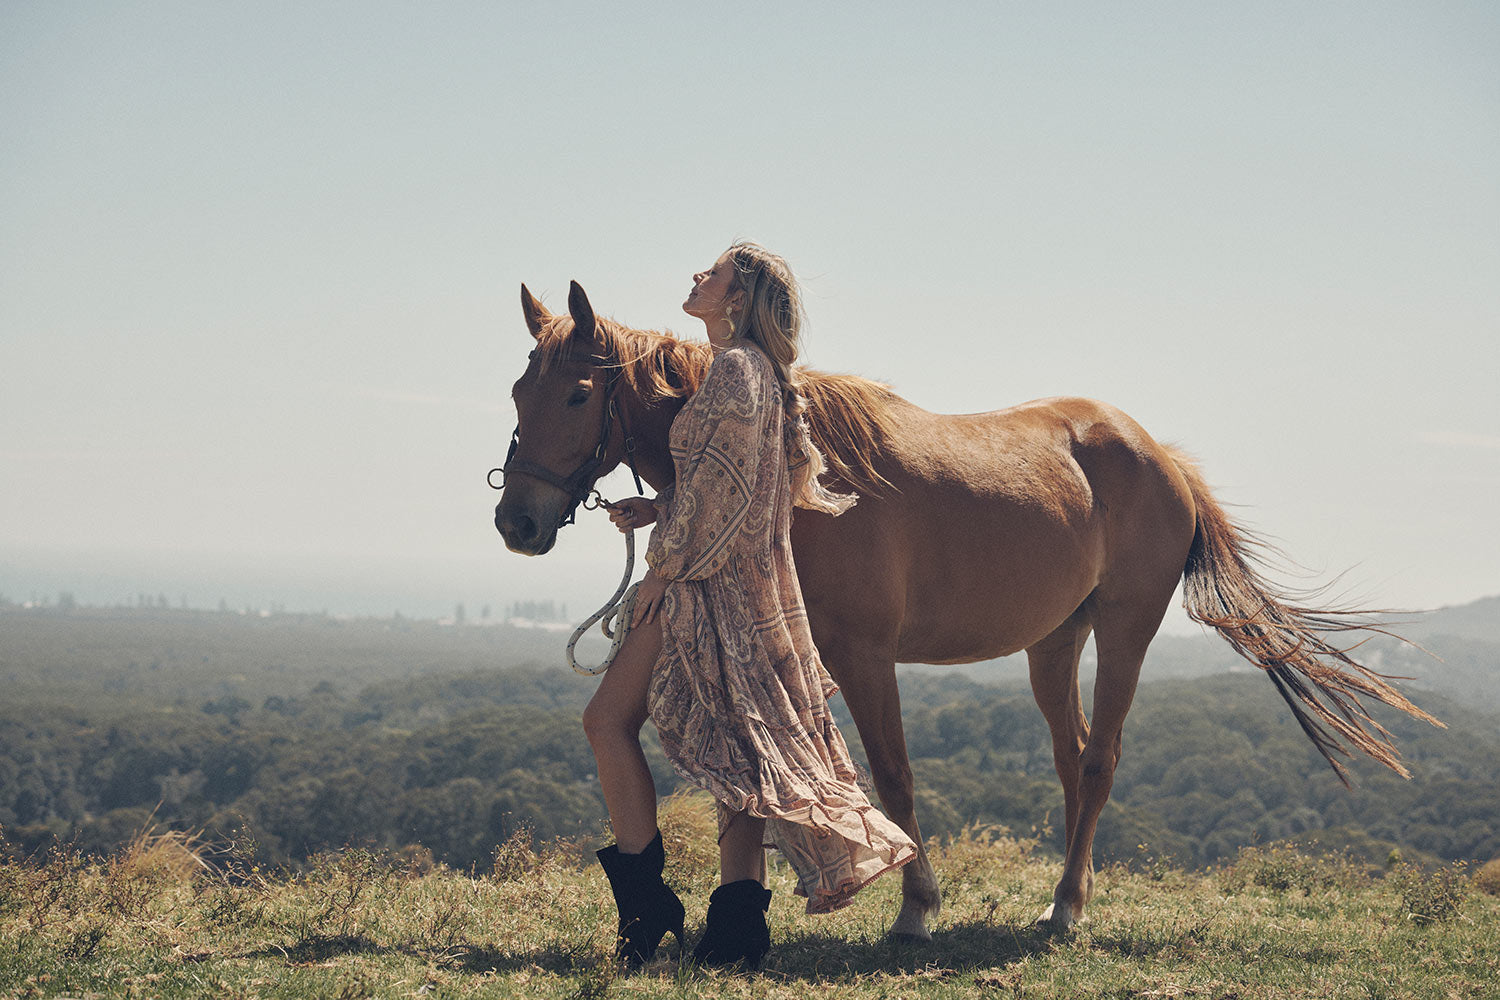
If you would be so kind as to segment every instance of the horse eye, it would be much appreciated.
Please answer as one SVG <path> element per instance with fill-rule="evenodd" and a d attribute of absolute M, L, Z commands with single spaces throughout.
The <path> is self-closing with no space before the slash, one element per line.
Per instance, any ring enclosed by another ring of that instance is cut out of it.
<path fill-rule="evenodd" d="M 571 408 L 582 406 L 589 400 L 589 393 L 585 391 L 580 391 L 573 394 L 568 400 L 566 405 Z"/>

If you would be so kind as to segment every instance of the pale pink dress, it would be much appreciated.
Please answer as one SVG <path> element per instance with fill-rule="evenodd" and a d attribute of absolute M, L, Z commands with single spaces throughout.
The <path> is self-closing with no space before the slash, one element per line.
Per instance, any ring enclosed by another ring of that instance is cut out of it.
<path fill-rule="evenodd" d="M 659 520 L 651 535 L 646 561 L 668 582 L 661 612 L 663 648 L 649 687 L 648 705 L 666 755 L 681 775 L 719 800 L 720 835 L 731 814 L 745 810 L 767 820 L 767 837 L 795 869 L 808 912 L 824 912 L 847 904 L 860 887 L 916 856 L 914 843 L 873 805 L 860 786 L 848 749 L 830 714 L 826 699 L 837 690 L 813 645 L 789 541 L 794 492 L 800 505 L 837 513 L 853 501 L 824 491 L 816 482 L 822 462 L 801 421 L 784 420 L 781 390 L 769 360 L 756 346 L 745 344 L 720 351 L 701 387 L 675 419 L 669 436 L 677 481 L 658 498 Z"/>

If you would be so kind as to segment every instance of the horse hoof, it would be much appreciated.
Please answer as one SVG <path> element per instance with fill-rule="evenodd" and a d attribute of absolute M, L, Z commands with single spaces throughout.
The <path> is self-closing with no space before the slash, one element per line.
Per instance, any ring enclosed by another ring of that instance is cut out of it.
<path fill-rule="evenodd" d="M 903 907 L 888 931 L 888 936 L 915 941 L 928 942 L 932 940 L 931 935 L 926 926 L 926 922 L 923 914 L 919 909 Z"/>
<path fill-rule="evenodd" d="M 1037 927 L 1056 933 L 1067 932 L 1074 923 L 1073 910 L 1071 906 L 1059 906 L 1055 903 L 1047 906 L 1036 922 Z"/>

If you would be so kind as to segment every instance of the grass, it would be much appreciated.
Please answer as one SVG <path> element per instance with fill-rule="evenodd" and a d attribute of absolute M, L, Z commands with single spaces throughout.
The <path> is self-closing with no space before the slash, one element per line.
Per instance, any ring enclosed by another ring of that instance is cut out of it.
<path fill-rule="evenodd" d="M 117 857 L 96 861 L 61 852 L 32 862 L 0 865 L 0 997 L 324 998 L 471 997 L 603 998 L 670 997 L 890 998 L 1199 997 L 1224 1000 L 1500 997 L 1500 899 L 1477 890 L 1461 869 L 1377 871 L 1283 847 L 1245 852 L 1229 869 L 1191 873 L 1157 863 L 1102 871 L 1089 920 L 1065 936 L 1052 936 L 1032 926 L 1060 871 L 1057 861 L 1038 856 L 1034 844 L 980 828 L 932 849 L 945 892 L 932 943 L 894 942 L 883 935 L 899 903 L 899 879 L 883 879 L 836 915 L 807 917 L 784 866 L 773 869 L 772 952 L 762 973 L 736 976 L 693 970 L 663 955 L 636 976 L 619 976 L 608 958 L 615 913 L 606 882 L 585 845 L 563 843 L 536 850 L 519 836 L 499 847 L 494 874 L 484 877 L 348 850 L 318 858 L 304 873 L 264 873 L 229 852 L 203 862 L 210 848 L 178 833 L 148 831 Z M 690 939 L 700 926 L 714 879 L 713 816 L 706 801 L 695 796 L 666 802 L 662 826 L 672 862 L 668 874 L 687 904 Z"/>

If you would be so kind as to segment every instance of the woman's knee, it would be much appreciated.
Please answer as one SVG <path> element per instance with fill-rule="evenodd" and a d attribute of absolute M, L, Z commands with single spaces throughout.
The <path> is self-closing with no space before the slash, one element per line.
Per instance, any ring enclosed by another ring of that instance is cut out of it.
<path fill-rule="evenodd" d="M 621 710 L 621 706 L 611 700 L 595 696 L 584 709 L 582 721 L 586 736 L 592 746 L 611 744 L 622 739 L 637 739 L 645 718 L 635 718 L 635 713 Z"/>

